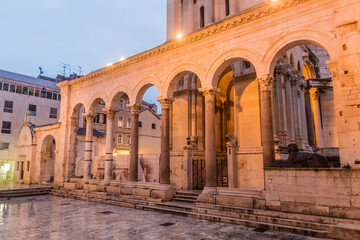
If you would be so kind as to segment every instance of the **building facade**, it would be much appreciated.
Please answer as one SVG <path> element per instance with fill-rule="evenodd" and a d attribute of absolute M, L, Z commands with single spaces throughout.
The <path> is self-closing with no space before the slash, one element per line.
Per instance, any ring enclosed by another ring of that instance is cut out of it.
<path fill-rule="evenodd" d="M 359 219 L 360 207 L 358 183 L 360 163 L 359 155 L 360 135 L 360 104 L 359 85 L 360 71 L 357 65 L 360 54 L 358 25 L 359 21 L 360 1 L 324 0 L 234 1 L 192 1 L 168 0 L 168 41 L 162 45 L 77 79 L 60 83 L 62 99 L 60 116 L 56 134 L 50 128 L 37 137 L 41 146 L 46 136 L 53 135 L 56 141 L 55 185 L 67 188 L 99 189 L 168 200 L 174 195 L 174 189 L 203 189 L 197 201 L 201 203 L 287 211 Z M 160 94 L 158 100 L 161 104 L 161 151 L 159 165 L 159 184 L 145 184 L 138 181 L 140 160 L 139 141 L 139 116 L 144 93 L 150 86 L 156 86 Z M 113 180 L 114 167 L 113 140 L 119 101 L 124 95 L 128 96 L 131 112 L 131 144 L 128 181 Z M 342 168 L 336 167 L 330 169 L 297 167 L 289 169 L 273 167 L 281 158 L 286 159 L 286 146 L 290 143 L 295 143 L 306 152 L 320 152 L 331 158 L 339 158 Z M 106 125 L 104 179 L 101 183 L 93 177 L 96 139 L 94 117 L 101 101 L 107 114 Z M 86 121 L 83 180 L 76 178 L 76 133 L 78 129 L 79 113 L 83 106 Z"/>
<path fill-rule="evenodd" d="M 60 112 L 60 90 L 55 82 L 0 70 L 0 125 L 1 123 L 0 142 L 1 180 L 12 180 L 14 168 L 23 175 L 28 163 L 25 161 L 21 161 L 15 164 L 15 160 L 17 156 L 16 145 L 18 134 L 22 125 L 26 122 L 31 122 L 32 124 L 41 125 L 56 123 L 58 120 Z M 28 134 L 25 138 L 30 137 Z"/>

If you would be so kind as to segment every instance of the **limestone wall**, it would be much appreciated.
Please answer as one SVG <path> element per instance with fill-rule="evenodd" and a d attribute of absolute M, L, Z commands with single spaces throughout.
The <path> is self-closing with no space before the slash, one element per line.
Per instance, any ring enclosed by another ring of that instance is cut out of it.
<path fill-rule="evenodd" d="M 360 219 L 360 170 L 332 169 L 320 169 L 316 171 L 312 169 L 284 169 L 272 168 L 265 171 L 266 206 L 271 209 L 289 212 L 310 213 L 320 215 L 328 215 L 338 217 Z"/>

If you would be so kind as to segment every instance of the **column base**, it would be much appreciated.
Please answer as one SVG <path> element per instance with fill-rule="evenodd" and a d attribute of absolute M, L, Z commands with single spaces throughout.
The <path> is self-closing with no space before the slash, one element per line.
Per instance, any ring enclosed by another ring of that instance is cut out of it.
<path fill-rule="evenodd" d="M 197 200 L 199 202 L 203 203 L 216 204 L 216 197 L 218 193 L 216 187 L 205 187 L 201 194 L 199 196 Z"/>

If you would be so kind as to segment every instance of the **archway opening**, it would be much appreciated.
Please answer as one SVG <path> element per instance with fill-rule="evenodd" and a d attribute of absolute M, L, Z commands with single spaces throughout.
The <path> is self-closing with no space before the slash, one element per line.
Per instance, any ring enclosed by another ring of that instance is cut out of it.
<path fill-rule="evenodd" d="M 276 158 L 286 160 L 288 157 L 287 146 L 292 143 L 296 143 L 301 151 L 321 153 L 329 159 L 331 166 L 339 166 L 339 147 L 335 117 L 335 111 L 332 78 L 330 70 L 326 63 L 331 58 L 326 50 L 318 44 L 311 41 L 302 40 L 294 42 L 286 45 L 278 52 L 272 62 L 270 70 L 274 74 L 273 95 L 273 108 L 274 130 L 275 142 L 277 150 L 277 154 Z"/>
<path fill-rule="evenodd" d="M 84 158 L 85 146 L 83 136 L 85 131 L 86 123 L 84 116 L 85 111 L 85 107 L 82 103 L 78 103 L 74 108 L 71 116 L 72 120 L 71 129 L 71 142 L 70 147 L 73 149 L 70 149 L 70 160 L 69 165 L 70 163 L 69 169 L 70 173 L 69 174 L 70 177 L 81 178 L 83 177 L 84 163 Z"/>
<path fill-rule="evenodd" d="M 40 181 L 44 183 L 50 183 L 54 182 L 55 174 L 56 151 L 56 144 L 55 140 L 53 136 L 50 135 L 46 137 L 45 138 L 42 143 L 40 157 Z"/>
<path fill-rule="evenodd" d="M 215 114 L 216 134 L 217 170 L 219 187 L 244 188 L 261 188 L 262 186 L 260 182 L 255 179 L 261 179 L 262 173 L 262 159 L 256 155 L 256 149 L 261 148 L 260 115 L 259 88 L 258 84 L 256 80 L 257 76 L 256 70 L 253 64 L 246 59 L 240 57 L 227 60 L 219 66 L 214 75 L 212 84 L 219 89 L 216 95 L 216 110 Z M 248 159 L 252 159 L 251 163 Z"/>
<path fill-rule="evenodd" d="M 138 91 L 136 98 L 136 105 L 140 108 L 138 114 L 138 158 L 139 162 L 138 169 L 138 181 L 143 182 L 159 183 L 159 170 L 161 147 L 161 105 L 157 100 L 159 96 L 159 92 L 157 86 L 150 84 L 146 84 Z"/>

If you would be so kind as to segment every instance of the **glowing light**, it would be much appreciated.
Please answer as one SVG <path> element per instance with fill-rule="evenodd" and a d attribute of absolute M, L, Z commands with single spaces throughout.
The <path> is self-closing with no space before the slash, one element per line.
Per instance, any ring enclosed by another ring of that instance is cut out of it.
<path fill-rule="evenodd" d="M 271 2 L 278 2 L 278 0 L 271 0 Z"/>
<path fill-rule="evenodd" d="M 127 150 L 119 150 L 116 152 L 120 155 L 130 155 L 130 152 Z"/>
<path fill-rule="evenodd" d="M 180 33 L 178 34 L 177 35 L 177 39 L 180 39 L 184 36 Z"/>
<path fill-rule="evenodd" d="M 120 61 L 124 61 L 125 59 L 125 57 L 121 57 L 120 60 Z"/>
<path fill-rule="evenodd" d="M 112 65 L 112 63 L 108 63 L 107 65 L 108 67 Z"/>
<path fill-rule="evenodd" d="M 119 154 L 116 152 L 112 155 L 117 156 Z"/>

